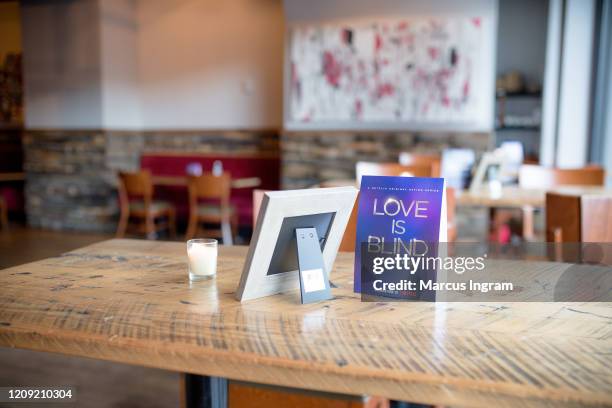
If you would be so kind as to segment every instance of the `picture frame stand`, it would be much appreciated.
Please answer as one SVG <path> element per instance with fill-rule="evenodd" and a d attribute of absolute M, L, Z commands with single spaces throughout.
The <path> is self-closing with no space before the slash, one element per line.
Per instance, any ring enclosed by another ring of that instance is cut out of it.
<path fill-rule="evenodd" d="M 325 268 L 321 246 L 316 228 L 311 227 L 307 228 L 295 228 L 296 239 L 301 300 L 301 304 L 306 304 L 331 299 L 332 297 L 328 275 Z"/>

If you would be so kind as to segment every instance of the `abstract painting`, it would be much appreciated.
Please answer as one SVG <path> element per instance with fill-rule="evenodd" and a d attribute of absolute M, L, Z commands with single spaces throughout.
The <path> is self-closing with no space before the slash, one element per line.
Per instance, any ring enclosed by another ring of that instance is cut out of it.
<path fill-rule="evenodd" d="M 450 17 L 446 18 L 424 18 L 385 20 L 369 23 L 310 25 L 293 27 L 290 32 L 289 53 L 288 120 L 293 123 L 392 122 L 433 124 L 476 121 L 482 113 L 482 92 L 474 92 L 474 86 L 479 80 L 483 44 L 482 17 Z"/>

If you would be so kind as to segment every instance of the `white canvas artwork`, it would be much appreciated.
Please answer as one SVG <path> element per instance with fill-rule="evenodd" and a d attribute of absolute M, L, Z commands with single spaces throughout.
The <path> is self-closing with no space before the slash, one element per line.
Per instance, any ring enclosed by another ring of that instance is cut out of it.
<path fill-rule="evenodd" d="M 483 17 L 451 17 L 443 19 L 426 18 L 387 20 L 370 23 L 295 26 L 291 29 L 289 48 L 288 121 L 295 123 L 357 122 L 468 123 L 480 121 L 489 98 L 482 90 L 481 82 L 487 78 L 486 71 L 491 68 L 482 54 L 484 48 Z"/>

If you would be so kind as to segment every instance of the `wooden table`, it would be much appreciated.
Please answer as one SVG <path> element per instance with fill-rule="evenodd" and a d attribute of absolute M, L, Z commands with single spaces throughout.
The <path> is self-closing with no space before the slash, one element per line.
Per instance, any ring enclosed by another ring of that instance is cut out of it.
<path fill-rule="evenodd" d="M 566 186 L 547 189 L 528 189 L 517 186 L 507 186 L 502 188 L 500 194 L 492 194 L 488 188 L 484 187 L 476 190 L 477 191 L 467 190 L 459 191 L 457 195 L 457 205 L 468 206 L 480 206 L 492 208 L 521 208 L 525 206 L 529 206 L 537 208 L 544 208 L 545 204 L 546 192 L 552 192 L 578 194 L 602 194 L 610 191 L 604 187 L 594 186 Z"/>
<path fill-rule="evenodd" d="M 545 208 L 546 192 L 570 192 L 579 194 L 594 193 L 599 193 L 606 190 L 604 187 L 589 186 L 567 186 L 550 189 L 528 189 L 517 186 L 506 186 L 497 194 L 492 194 L 488 187 L 483 187 L 476 190 L 467 190 L 459 191 L 456 197 L 457 206 L 472 207 L 503 208 L 518 209 L 522 210 L 523 237 L 529 240 L 534 239 L 534 210 Z"/>
<path fill-rule="evenodd" d="M 166 186 L 187 186 L 187 177 L 183 176 L 152 176 L 152 180 L 155 185 Z M 258 177 L 251 177 L 247 178 L 240 178 L 232 179 L 231 187 L 237 189 L 244 188 L 255 188 L 261 185 L 261 179 Z"/>
<path fill-rule="evenodd" d="M 446 303 L 363 303 L 352 291 L 352 253 L 339 254 L 332 274 L 334 300 L 300 306 L 298 291 L 264 298 L 242 304 L 233 299 L 247 247 L 220 247 L 217 279 L 189 284 L 184 244 L 128 240 L 110 240 L 60 256 L 0 271 L 0 345 L 80 356 L 238 380 L 357 395 L 368 394 L 429 404 L 510 407 L 530 405 L 540 406 L 612 405 L 612 305 L 608 303 Z M 519 268 L 530 268 L 530 263 L 518 263 Z M 563 266 L 550 262 L 550 268 Z"/>

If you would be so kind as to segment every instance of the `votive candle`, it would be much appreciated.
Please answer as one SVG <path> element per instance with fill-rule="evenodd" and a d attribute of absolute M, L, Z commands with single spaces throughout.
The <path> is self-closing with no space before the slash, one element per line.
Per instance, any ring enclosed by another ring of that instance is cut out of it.
<path fill-rule="evenodd" d="M 189 277 L 191 281 L 203 280 L 213 278 L 216 274 L 217 265 L 218 243 L 216 239 L 192 239 L 187 242 L 187 251 L 189 262 Z"/>

